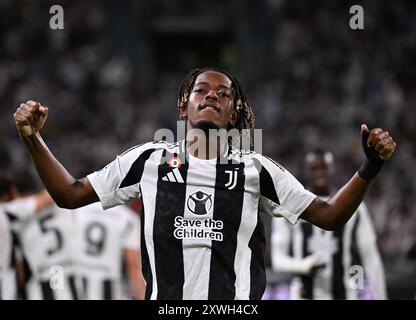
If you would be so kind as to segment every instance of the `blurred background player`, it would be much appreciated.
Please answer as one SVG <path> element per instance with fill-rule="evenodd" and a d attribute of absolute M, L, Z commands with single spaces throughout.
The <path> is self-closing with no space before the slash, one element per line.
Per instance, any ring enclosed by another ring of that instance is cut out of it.
<path fill-rule="evenodd" d="M 46 300 L 79 299 L 75 283 L 72 231 L 74 227 L 73 217 L 68 213 L 57 214 L 57 207 L 48 194 L 48 204 L 36 211 L 32 210 L 23 215 L 19 212 L 13 215 L 16 250 L 18 254 L 16 261 L 18 268 L 19 282 L 24 299 L 35 300 Z M 29 171 L 16 174 L 18 188 L 23 188 L 29 194 L 34 192 L 37 183 Z"/>
<path fill-rule="evenodd" d="M 90 299 L 94 300 L 109 299 L 125 299 L 129 298 L 144 299 L 144 282 L 141 276 L 141 267 L 139 251 L 139 239 L 140 235 L 138 218 L 133 211 L 125 207 L 117 208 L 104 212 L 98 203 L 73 210 L 62 209 L 56 206 L 50 207 L 31 217 L 18 231 L 18 236 L 25 261 L 26 289 L 27 300 L 77 300 Z M 126 271 L 127 285 L 123 283 L 123 267 Z M 126 285 L 129 291 L 124 292 Z"/>
<path fill-rule="evenodd" d="M 39 211 L 53 203 L 52 199 L 46 191 L 41 192 L 32 196 L 26 196 L 21 193 L 26 193 L 23 187 L 19 190 L 9 173 L 0 172 L 0 299 L 10 300 L 17 299 L 18 295 L 16 264 L 16 251 L 17 239 L 15 231 L 20 223 L 24 223 Z M 28 177 L 24 175 L 27 180 Z"/>
<path fill-rule="evenodd" d="M 277 272 L 291 273 L 294 277 L 290 286 L 290 299 L 360 299 L 359 289 L 363 289 L 364 281 L 363 277 L 367 280 L 371 290 L 372 299 L 386 299 L 385 279 L 383 266 L 376 244 L 376 237 L 366 205 L 362 203 L 347 224 L 341 229 L 333 231 L 325 231 L 305 221 L 301 221 L 293 227 L 281 219 L 274 219 L 272 223 L 272 235 L 271 252 L 273 269 Z M 304 164 L 306 183 L 310 190 L 323 199 L 328 199 L 334 191 L 329 180 L 334 172 L 333 156 L 331 152 L 323 150 L 317 150 L 306 154 Z M 361 273 L 363 266 L 365 274 Z"/>
<path fill-rule="evenodd" d="M 75 241 L 73 230 L 75 227 L 75 217 L 69 212 L 60 212 L 60 209 L 55 205 L 43 210 L 37 214 L 32 215 L 17 231 L 19 242 L 23 255 L 26 298 L 30 300 L 79 300 L 79 290 L 76 285 L 75 266 L 75 257 L 77 253 L 74 249 Z"/>
<path fill-rule="evenodd" d="M 77 246 L 75 251 L 77 267 L 77 274 L 81 279 L 83 299 L 94 300 L 109 299 L 113 300 L 126 299 L 144 299 L 145 284 L 141 269 L 140 244 L 140 221 L 138 216 L 133 210 L 126 206 L 121 206 L 104 211 L 98 202 L 75 210 L 60 210 L 68 212 L 74 217 L 76 224 L 76 230 L 72 236 Z"/>

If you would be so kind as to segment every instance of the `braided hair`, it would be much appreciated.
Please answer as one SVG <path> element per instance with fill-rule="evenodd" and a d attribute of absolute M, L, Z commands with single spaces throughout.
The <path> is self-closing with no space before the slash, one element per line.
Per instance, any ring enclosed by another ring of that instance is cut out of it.
<path fill-rule="evenodd" d="M 206 67 L 204 68 L 198 68 L 190 71 L 181 82 L 178 92 L 177 107 L 179 111 L 187 105 L 191 93 L 197 77 L 201 74 L 207 71 L 213 71 L 221 73 L 227 76 L 232 81 L 231 89 L 233 97 L 233 108 L 237 113 L 237 118 L 234 126 L 228 129 L 235 128 L 239 130 L 254 128 L 255 119 L 251 107 L 248 102 L 244 90 L 236 77 L 226 71 L 213 67 Z M 183 121 L 183 117 L 180 113 L 180 117 Z"/>

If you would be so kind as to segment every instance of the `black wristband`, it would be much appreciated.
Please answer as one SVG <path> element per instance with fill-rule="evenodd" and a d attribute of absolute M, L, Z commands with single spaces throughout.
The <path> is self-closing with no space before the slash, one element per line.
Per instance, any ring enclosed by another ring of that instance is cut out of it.
<path fill-rule="evenodd" d="M 377 151 L 372 147 L 368 147 L 367 142 L 368 137 L 370 132 L 366 131 L 362 133 L 362 145 L 366 158 L 361 166 L 358 171 L 358 173 L 362 178 L 366 180 L 370 180 L 374 179 L 376 175 L 380 172 L 385 162 L 384 160 L 380 158 Z"/>
<path fill-rule="evenodd" d="M 358 171 L 358 173 L 363 179 L 367 180 L 371 180 L 375 178 L 376 176 L 381 170 L 384 164 L 384 161 L 378 162 L 374 162 L 370 161 L 366 158 Z"/>

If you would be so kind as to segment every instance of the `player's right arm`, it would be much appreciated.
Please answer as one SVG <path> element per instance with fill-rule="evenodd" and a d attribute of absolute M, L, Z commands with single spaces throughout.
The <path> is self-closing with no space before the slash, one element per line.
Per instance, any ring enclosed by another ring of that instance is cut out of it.
<path fill-rule="evenodd" d="M 79 207 L 95 202 L 99 200 L 97 195 L 89 181 L 86 177 L 78 180 L 71 176 L 58 160 L 52 154 L 43 140 L 39 132 L 46 120 L 48 112 L 48 108 L 35 101 L 30 100 L 21 104 L 14 114 L 14 118 L 16 126 L 21 138 L 30 154 L 40 177 L 49 193 L 57 204 L 58 206 L 71 209 Z"/>

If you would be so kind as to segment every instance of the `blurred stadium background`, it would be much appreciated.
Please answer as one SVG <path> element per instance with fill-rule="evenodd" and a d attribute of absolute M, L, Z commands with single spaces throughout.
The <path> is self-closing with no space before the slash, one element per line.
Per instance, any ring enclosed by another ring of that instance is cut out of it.
<path fill-rule="evenodd" d="M 12 116 L 18 104 L 31 98 L 49 106 L 49 118 L 42 134 L 55 154 L 75 176 L 85 175 L 111 161 L 115 155 L 136 144 L 153 139 L 154 132 L 160 128 L 177 128 L 176 94 L 180 80 L 191 68 L 203 66 L 220 66 L 234 73 L 241 79 L 255 112 L 257 128 L 263 128 L 263 152 L 280 162 L 300 179 L 303 153 L 316 147 L 330 148 L 335 156 L 337 173 L 335 184 L 340 187 L 357 169 L 363 159 L 359 130 L 361 123 L 386 128 L 397 141 L 398 147 L 393 159 L 374 183 L 366 199 L 378 236 L 378 243 L 385 266 L 389 299 L 414 299 L 416 290 L 416 90 L 416 3 L 412 1 L 287 1 L 283 0 L 227 1 L 154 0 L 150 1 L 45 1 L 1 0 L 0 5 L 0 164 L 2 168 L 19 169 L 26 166 L 33 167 L 15 129 Z M 349 29 L 349 7 L 354 4 L 363 5 L 365 15 L 365 30 Z M 50 30 L 49 25 L 49 7 L 55 4 L 64 6 L 64 30 Z M 269 273 L 270 285 L 278 278 Z"/>

